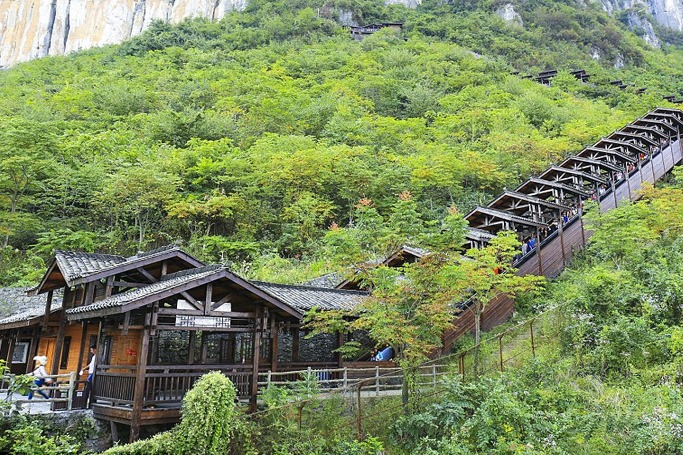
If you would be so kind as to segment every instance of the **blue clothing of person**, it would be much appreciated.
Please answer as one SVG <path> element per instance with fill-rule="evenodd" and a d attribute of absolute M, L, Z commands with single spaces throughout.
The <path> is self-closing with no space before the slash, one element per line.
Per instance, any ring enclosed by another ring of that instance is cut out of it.
<path fill-rule="evenodd" d="M 534 248 L 536 244 L 536 240 L 533 238 L 531 238 L 528 242 L 528 249 L 530 250 Z"/>
<path fill-rule="evenodd" d="M 378 352 L 375 358 L 376 361 L 386 361 L 391 360 L 392 357 L 393 359 L 393 348 L 389 347 L 386 348 Z"/>
<path fill-rule="evenodd" d="M 35 386 L 40 387 L 41 387 L 46 384 L 45 383 L 45 378 L 37 378 L 34 382 Z M 39 389 L 35 391 L 35 392 L 41 395 L 44 399 L 49 399 L 49 396 L 43 391 Z M 28 399 L 30 400 L 32 399 L 34 394 L 32 389 L 28 395 Z"/>

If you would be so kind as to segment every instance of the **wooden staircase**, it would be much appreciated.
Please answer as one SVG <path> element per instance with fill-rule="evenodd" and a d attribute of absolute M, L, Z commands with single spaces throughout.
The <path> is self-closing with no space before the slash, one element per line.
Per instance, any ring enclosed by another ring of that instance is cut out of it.
<path fill-rule="evenodd" d="M 644 183 L 654 183 L 683 160 L 680 135 L 683 130 L 683 110 L 657 108 L 607 137 L 544 172 L 538 177 L 532 177 L 514 191 L 504 193 L 486 207 L 477 208 L 466 216 L 472 229 L 467 239 L 472 247 L 482 246 L 499 230 L 514 230 L 522 237 L 528 236 L 543 240 L 516 263 L 519 275 L 532 274 L 555 278 L 577 251 L 584 247 L 592 233 L 584 228 L 582 206 L 587 198 L 596 199 L 602 212 L 608 212 L 626 201 L 636 200 Z M 514 300 L 500 295 L 486 307 L 482 316 L 482 329 L 487 330 L 506 321 L 514 312 Z M 443 352 L 449 352 L 457 339 L 474 329 L 474 315 L 471 306 L 460 314 L 452 330 L 445 334 Z"/>

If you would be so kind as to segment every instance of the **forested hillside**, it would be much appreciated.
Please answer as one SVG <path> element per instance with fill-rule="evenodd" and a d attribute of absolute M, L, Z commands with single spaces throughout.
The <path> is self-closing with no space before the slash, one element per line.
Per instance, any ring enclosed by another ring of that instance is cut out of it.
<path fill-rule="evenodd" d="M 518 8 L 525 25 L 508 25 L 494 13 L 498 3 L 425 1 L 416 11 L 368 0 L 278 1 L 253 0 L 245 12 L 234 13 L 217 23 L 194 19 L 176 27 L 160 24 L 126 44 L 63 57 L 37 60 L 0 73 L 0 285 L 31 284 L 54 249 L 127 253 L 175 242 L 205 260 L 226 262 L 247 276 L 283 281 L 303 280 L 406 242 L 427 246 L 451 206 L 464 213 L 477 204 L 660 104 L 664 94 L 681 94 L 682 55 L 673 44 L 656 51 L 593 4 L 529 1 Z M 334 19 L 338 11 L 352 11 L 362 22 L 404 21 L 403 33 L 385 29 L 358 43 Z M 562 69 L 550 88 L 510 73 L 549 69 Z M 584 85 L 566 71 L 583 67 L 593 76 Z M 634 85 L 622 90 L 607 83 L 615 78 Z"/>

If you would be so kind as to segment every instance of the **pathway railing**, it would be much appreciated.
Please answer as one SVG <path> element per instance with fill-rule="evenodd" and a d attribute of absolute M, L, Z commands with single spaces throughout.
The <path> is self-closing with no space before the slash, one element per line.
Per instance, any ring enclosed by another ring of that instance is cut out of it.
<path fill-rule="evenodd" d="M 52 403 L 51 410 L 72 410 L 74 407 L 74 398 L 77 392 L 77 377 L 75 371 L 67 374 L 48 375 L 44 378 L 52 379 L 52 383 L 39 387 L 34 384 L 30 384 L 29 390 L 35 394 L 31 400 L 27 396 L 19 394 L 21 388 L 17 378 L 25 376 L 11 374 L 0 377 L 0 394 L 4 394 L 6 402 L 15 403 L 28 403 L 33 402 Z M 42 392 L 47 394 L 50 398 L 44 398 L 37 392 Z"/>

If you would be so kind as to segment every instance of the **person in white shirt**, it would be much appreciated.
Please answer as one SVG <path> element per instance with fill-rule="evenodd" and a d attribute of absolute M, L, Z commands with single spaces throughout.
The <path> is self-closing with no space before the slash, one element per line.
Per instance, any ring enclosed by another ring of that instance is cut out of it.
<path fill-rule="evenodd" d="M 92 385 L 93 378 L 95 370 L 96 356 L 97 351 L 95 345 L 90 346 L 90 350 L 91 358 L 88 365 L 88 374 L 87 381 Z M 84 374 L 85 369 L 82 369 L 79 374 L 80 375 Z"/>

